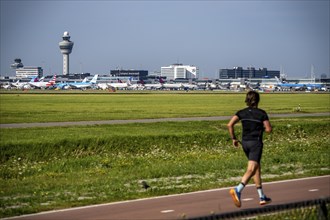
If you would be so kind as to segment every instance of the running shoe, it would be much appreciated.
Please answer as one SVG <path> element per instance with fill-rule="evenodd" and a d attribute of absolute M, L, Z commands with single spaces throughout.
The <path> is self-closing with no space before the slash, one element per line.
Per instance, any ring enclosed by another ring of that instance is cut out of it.
<path fill-rule="evenodd" d="M 260 205 L 263 205 L 271 203 L 272 199 L 271 201 L 271 198 L 269 198 L 264 195 L 264 196 L 260 198 Z"/>
<path fill-rule="evenodd" d="M 237 192 L 237 189 L 235 188 L 230 189 L 230 192 L 229 192 L 232 197 L 233 200 L 235 205 L 238 207 L 241 207 L 241 203 L 240 196 L 241 198 L 241 193 Z"/>

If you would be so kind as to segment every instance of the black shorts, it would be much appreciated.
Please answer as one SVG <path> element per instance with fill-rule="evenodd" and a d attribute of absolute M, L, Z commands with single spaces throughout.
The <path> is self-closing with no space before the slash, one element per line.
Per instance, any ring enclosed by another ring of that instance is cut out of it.
<path fill-rule="evenodd" d="M 263 144 L 261 141 L 257 140 L 255 141 L 253 140 L 245 141 L 243 139 L 242 143 L 243 149 L 249 161 L 250 160 L 255 161 L 259 163 L 260 164 L 263 148 Z"/>

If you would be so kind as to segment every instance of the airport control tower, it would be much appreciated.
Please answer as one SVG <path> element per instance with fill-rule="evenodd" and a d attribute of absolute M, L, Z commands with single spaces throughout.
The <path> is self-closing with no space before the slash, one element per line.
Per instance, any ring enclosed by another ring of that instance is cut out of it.
<path fill-rule="evenodd" d="M 69 32 L 65 31 L 63 35 L 63 41 L 59 42 L 59 46 L 62 54 L 63 54 L 63 75 L 65 75 L 69 74 L 69 55 L 72 51 L 72 49 L 74 44 L 71 40 L 70 42 L 70 37 Z"/>

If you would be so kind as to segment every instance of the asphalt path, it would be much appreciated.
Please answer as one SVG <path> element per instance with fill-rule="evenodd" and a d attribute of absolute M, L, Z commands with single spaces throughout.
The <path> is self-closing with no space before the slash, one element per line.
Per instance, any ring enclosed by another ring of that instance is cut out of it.
<path fill-rule="evenodd" d="M 143 119 L 121 120 L 114 120 L 92 121 L 86 121 L 64 122 L 56 122 L 34 123 L 24 123 L 4 124 L 0 124 L 0 128 L 20 128 L 41 127 L 52 127 L 82 126 L 91 125 L 114 124 L 118 124 L 141 123 L 147 123 L 164 122 L 168 122 L 175 121 L 173 122 L 196 121 L 206 121 L 225 120 L 229 120 L 232 116 L 215 116 L 213 117 L 200 117 L 178 118 L 169 118 L 147 119 Z M 270 118 L 291 117 L 309 117 L 326 116 L 330 116 L 330 112 L 326 112 L 324 113 L 309 113 L 287 114 L 270 114 L 269 116 Z"/>
<path fill-rule="evenodd" d="M 69 209 L 45 212 L 41 213 L 11 218 L 9 219 L 32 220 L 52 220 L 56 219 L 89 220 L 151 220 L 181 219 L 190 218 L 201 216 L 207 216 L 211 214 L 217 214 L 235 211 L 251 209 L 260 207 L 257 192 L 253 184 L 246 186 L 242 194 L 242 208 L 236 208 L 229 193 L 229 188 L 223 188 L 203 191 L 144 199 L 81 207 Z M 326 198 L 330 196 L 330 175 L 323 176 L 263 183 L 264 192 L 272 198 L 272 202 L 269 206 L 322 198 Z"/>

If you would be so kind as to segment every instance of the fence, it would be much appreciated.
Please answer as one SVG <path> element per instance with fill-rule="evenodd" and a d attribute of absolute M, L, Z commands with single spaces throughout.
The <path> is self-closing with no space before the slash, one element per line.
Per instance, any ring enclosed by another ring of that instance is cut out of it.
<path fill-rule="evenodd" d="M 266 219 L 277 220 L 287 219 L 324 220 L 329 220 L 330 211 L 329 213 L 330 205 L 330 197 L 326 197 L 328 198 L 324 198 L 313 200 L 309 200 L 284 204 L 274 205 L 268 205 L 264 207 L 260 208 L 248 209 L 234 212 L 230 212 L 198 217 L 188 218 L 191 220 L 207 220 L 230 219 L 259 219 L 257 220 Z"/>

